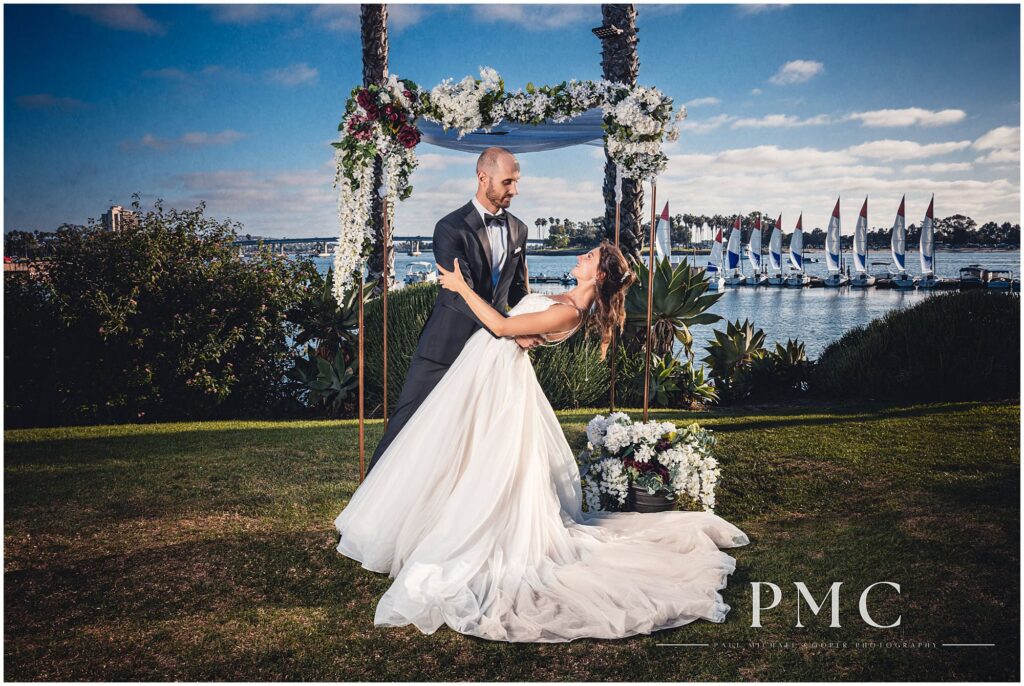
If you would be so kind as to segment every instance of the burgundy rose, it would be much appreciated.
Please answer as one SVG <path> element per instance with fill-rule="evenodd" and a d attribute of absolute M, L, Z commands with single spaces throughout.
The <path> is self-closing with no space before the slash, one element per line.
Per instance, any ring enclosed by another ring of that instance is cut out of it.
<path fill-rule="evenodd" d="M 366 116 L 367 120 L 377 120 L 380 114 L 379 108 L 375 105 L 372 104 L 365 108 L 367 113 Z"/>
<path fill-rule="evenodd" d="M 388 104 L 389 105 L 385 105 L 383 109 L 384 115 L 389 117 L 392 113 L 394 109 L 392 105 Z"/>
<path fill-rule="evenodd" d="M 408 90 L 404 90 L 403 94 L 407 100 L 411 102 L 415 102 L 416 98 L 416 95 Z"/>
<path fill-rule="evenodd" d="M 395 111 L 391 111 L 390 113 L 387 113 L 387 118 L 391 123 L 395 123 L 399 121 L 400 117 L 399 113 Z"/>
<path fill-rule="evenodd" d="M 368 90 L 363 89 L 358 92 L 357 97 L 357 101 L 359 105 L 365 109 L 369 109 L 369 107 L 373 104 L 373 100 Z"/>
<path fill-rule="evenodd" d="M 397 135 L 398 142 L 406 148 L 410 149 L 416 146 L 420 139 L 420 134 L 415 128 L 407 126 L 403 126 L 399 131 Z"/>

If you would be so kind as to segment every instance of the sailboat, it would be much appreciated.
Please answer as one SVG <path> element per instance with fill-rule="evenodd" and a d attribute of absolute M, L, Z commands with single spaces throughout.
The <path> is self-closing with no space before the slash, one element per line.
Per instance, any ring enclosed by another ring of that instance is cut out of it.
<path fill-rule="evenodd" d="M 894 287 L 905 289 L 914 287 L 915 281 L 913 277 L 907 273 L 905 266 L 905 249 L 906 235 L 905 212 L 905 194 L 901 201 L 892 230 L 891 245 L 891 250 L 893 261 L 889 268 L 890 273 L 894 273 L 892 283 Z"/>
<path fill-rule="evenodd" d="M 747 247 L 747 256 L 752 268 L 752 274 L 743 281 L 744 285 L 755 286 L 766 285 L 767 281 L 767 276 L 763 273 L 762 260 L 762 240 L 761 217 L 758 213 Z"/>
<path fill-rule="evenodd" d="M 669 204 L 667 201 L 656 225 L 655 240 L 656 257 L 659 262 L 667 256 L 671 264 L 671 254 L 672 256 L 669 210 Z"/>
<path fill-rule="evenodd" d="M 870 287 L 876 285 L 876 278 L 867 272 L 867 205 L 868 201 L 866 197 L 858 218 L 853 243 L 853 258 L 855 274 L 850 281 L 851 287 L 858 288 Z"/>
<path fill-rule="evenodd" d="M 775 225 L 769 240 L 769 270 L 771 274 L 767 279 L 767 285 L 772 286 L 784 286 L 786 280 L 781 271 L 782 254 L 781 250 L 782 238 L 782 217 L 781 213 L 775 223 Z"/>
<path fill-rule="evenodd" d="M 849 278 L 841 270 L 841 235 L 840 212 L 840 201 L 838 198 L 827 229 L 825 247 L 826 266 L 829 274 L 824 280 L 824 286 L 829 287 L 837 287 L 849 284 Z"/>
<path fill-rule="evenodd" d="M 922 274 L 917 284 L 918 288 L 935 288 L 938 281 L 934 269 L 934 194 L 933 194 L 924 219 L 922 225 L 919 245 Z"/>
<path fill-rule="evenodd" d="M 419 247 L 419 241 L 412 240 L 409 245 L 408 256 L 420 256 L 421 254 Z"/>
<path fill-rule="evenodd" d="M 721 227 L 718 227 L 714 240 L 705 271 L 705 275 L 709 284 L 709 290 L 721 290 L 724 286 L 724 279 L 722 275 L 721 270 L 723 251 L 723 235 Z"/>
<path fill-rule="evenodd" d="M 726 267 L 730 271 L 729 275 L 725 277 L 725 284 L 729 286 L 733 286 L 742 284 L 745 278 L 742 272 L 741 253 L 741 217 L 737 216 L 727 244 L 726 258 L 727 262 Z"/>
<path fill-rule="evenodd" d="M 810 281 L 810 277 L 804 272 L 803 263 L 802 228 L 802 212 L 800 215 L 790 242 L 790 251 L 791 271 L 785 282 L 787 287 L 803 287 L 809 285 Z"/>

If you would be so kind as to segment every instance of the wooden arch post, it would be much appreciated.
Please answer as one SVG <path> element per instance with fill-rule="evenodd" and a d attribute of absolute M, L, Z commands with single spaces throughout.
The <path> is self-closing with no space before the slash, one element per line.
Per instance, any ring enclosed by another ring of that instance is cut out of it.
<path fill-rule="evenodd" d="M 612 333 L 610 363 L 611 367 L 610 372 L 609 407 L 610 413 L 615 411 L 615 393 L 617 378 L 617 332 L 613 328 Z M 617 173 L 615 191 L 616 200 L 615 211 L 614 244 L 616 248 L 620 248 L 620 225 L 621 219 L 622 185 L 621 167 L 616 165 Z"/>
<path fill-rule="evenodd" d="M 645 359 L 644 396 L 643 401 L 643 423 L 648 421 L 651 358 L 652 330 L 652 315 L 655 261 L 656 219 L 656 181 L 652 176 L 651 183 L 652 196 L 651 205 L 651 216 L 650 239 L 648 244 L 649 254 L 649 262 L 646 329 Z"/>

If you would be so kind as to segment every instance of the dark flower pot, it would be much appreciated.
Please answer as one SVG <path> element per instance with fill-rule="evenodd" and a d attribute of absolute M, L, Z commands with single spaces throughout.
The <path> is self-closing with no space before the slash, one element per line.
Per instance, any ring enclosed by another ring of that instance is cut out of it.
<path fill-rule="evenodd" d="M 648 494 L 646 489 L 635 486 L 631 486 L 627 504 L 630 510 L 643 513 L 668 511 L 674 509 L 675 503 L 675 498 L 664 495 L 662 491 L 652 495 Z"/>

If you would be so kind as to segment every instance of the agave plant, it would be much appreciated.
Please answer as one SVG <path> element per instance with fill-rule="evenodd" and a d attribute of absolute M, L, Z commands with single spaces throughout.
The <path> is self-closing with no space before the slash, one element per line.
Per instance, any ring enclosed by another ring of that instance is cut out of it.
<path fill-rule="evenodd" d="M 789 338 L 784 346 L 776 342 L 774 350 L 768 351 L 764 357 L 753 362 L 752 369 L 752 381 L 757 392 L 772 393 L 806 390 L 811 364 L 806 355 L 804 344 Z"/>
<path fill-rule="evenodd" d="M 680 390 L 678 380 L 681 366 L 678 360 L 669 353 L 654 359 L 649 390 L 649 399 L 664 407 L 670 406 L 671 402 L 678 394 Z"/>
<path fill-rule="evenodd" d="M 297 385 L 308 406 L 321 406 L 329 415 L 338 416 L 342 413 L 345 403 L 351 400 L 358 391 L 358 360 L 347 361 L 344 348 L 338 349 L 332 361 L 325 360 L 311 344 L 306 350 L 306 357 L 297 358 L 293 367 L 286 372 L 286 376 Z"/>
<path fill-rule="evenodd" d="M 692 407 L 700 403 L 717 401 L 718 395 L 714 387 L 705 380 L 703 367 L 696 367 L 688 360 L 684 363 L 669 354 L 655 358 L 652 373 L 650 392 L 650 400 L 662 406 L 685 406 Z"/>
<path fill-rule="evenodd" d="M 696 367 L 692 362 L 688 362 L 681 367 L 677 383 L 682 397 L 690 407 L 697 405 L 718 402 L 719 396 L 714 385 L 705 379 L 705 372 L 703 367 Z"/>
<path fill-rule="evenodd" d="M 685 257 L 673 268 L 667 256 L 655 265 L 651 314 L 652 332 L 652 353 L 661 356 L 671 353 L 674 340 L 678 340 L 683 346 L 687 356 L 692 363 L 694 357 L 692 347 L 693 341 L 690 326 L 718 323 L 723 317 L 706 311 L 725 293 L 707 293 L 708 283 L 704 276 L 704 270 L 692 267 Z M 625 304 L 627 324 L 631 329 L 642 331 L 646 327 L 649 271 L 646 265 L 638 262 L 633 266 L 639 281 L 628 291 Z"/>
<path fill-rule="evenodd" d="M 333 269 L 329 269 L 323 281 L 311 283 L 310 296 L 286 313 L 287 320 L 298 326 L 299 331 L 295 338 L 295 344 L 302 345 L 315 341 L 317 355 L 328 361 L 332 361 L 337 351 L 347 349 L 346 354 L 351 357 L 350 351 L 358 339 L 358 308 L 357 289 L 350 289 L 346 291 L 345 301 L 339 305 L 333 293 Z M 368 298 L 372 285 L 366 285 L 364 289 L 364 303 Z"/>
<path fill-rule="evenodd" d="M 721 398 L 735 400 L 746 397 L 751 391 L 751 372 L 755 364 L 767 355 L 763 347 L 765 332 L 760 329 L 755 330 L 752 324 L 746 319 L 742 324 L 738 321 L 728 322 L 726 331 L 714 330 L 715 339 L 709 342 L 707 355 L 703 361 L 707 362 L 711 369 L 711 375 Z"/>

